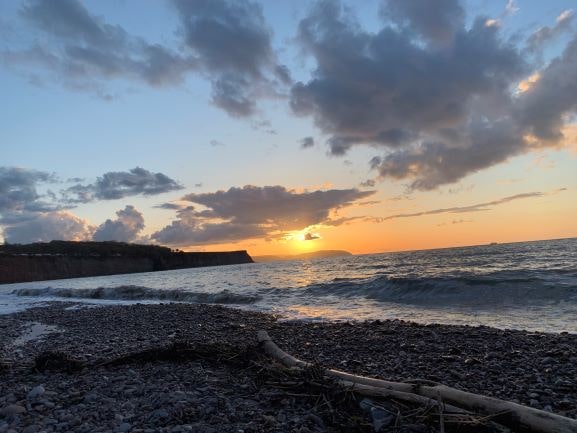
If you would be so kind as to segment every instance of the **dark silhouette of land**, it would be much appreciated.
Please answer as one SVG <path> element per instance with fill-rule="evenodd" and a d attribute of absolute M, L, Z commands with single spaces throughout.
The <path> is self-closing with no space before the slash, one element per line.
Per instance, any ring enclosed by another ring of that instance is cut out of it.
<path fill-rule="evenodd" d="M 254 262 L 246 251 L 210 252 L 185 252 L 155 245 L 144 245 L 119 242 L 89 242 L 53 241 L 46 243 L 20 244 L 7 244 L 0 246 L 0 284 L 20 282 L 83 277 L 118 274 L 169 270 L 198 267 L 250 263 Z"/>

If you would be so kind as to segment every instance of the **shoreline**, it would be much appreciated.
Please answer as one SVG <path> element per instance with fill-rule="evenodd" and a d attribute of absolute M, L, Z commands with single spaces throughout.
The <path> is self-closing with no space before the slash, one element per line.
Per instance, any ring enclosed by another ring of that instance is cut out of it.
<path fill-rule="evenodd" d="M 577 418 L 577 335 L 565 333 L 554 334 L 457 325 L 424 325 L 397 320 L 354 322 L 324 322 L 282 321 L 273 315 L 208 304 L 139 304 L 66 309 L 76 303 L 57 303 L 0 317 L 0 360 L 12 362 L 12 367 L 0 373 L 0 411 L 11 404 L 26 408 L 25 413 L 16 416 L 20 428 L 35 426 L 29 432 L 67 431 L 54 428 L 59 423 L 81 422 L 70 431 L 167 431 L 260 431 L 270 431 L 270 417 L 279 412 L 286 415 L 274 421 L 278 427 L 295 417 L 294 425 L 314 431 L 314 422 L 305 417 L 306 410 L 299 406 L 278 409 L 251 387 L 251 377 L 241 399 L 229 395 L 242 381 L 241 375 L 232 379 L 231 372 L 221 365 L 200 366 L 167 362 L 132 364 L 122 367 L 100 367 L 76 374 L 57 372 L 33 373 L 30 367 L 39 353 L 51 350 L 91 365 L 105 360 L 182 341 L 195 345 L 223 345 L 240 354 L 256 350 L 256 331 L 265 328 L 280 347 L 298 358 L 352 373 L 396 381 L 415 379 L 430 380 L 475 393 L 487 395 Z M 231 406 L 224 411 L 236 414 L 224 422 L 210 412 L 211 398 L 195 394 L 193 401 L 206 406 L 207 413 L 184 420 L 172 415 L 151 420 L 149 414 L 165 407 L 154 407 L 147 396 L 156 395 L 160 402 L 169 399 L 175 391 L 166 384 L 171 384 L 186 394 L 195 391 L 197 387 L 181 385 L 192 376 L 198 376 L 198 368 L 217 371 L 218 386 L 213 390 L 208 379 L 209 394 L 227 395 Z M 24 333 L 31 322 L 51 330 L 17 346 L 10 344 Z M 27 394 L 41 384 L 50 398 L 35 411 Z M 103 405 L 108 408 L 103 418 L 93 419 L 86 414 L 92 403 Z M 10 431 L 9 417 L 0 415 L 0 433 Z M 122 383 L 122 391 L 106 396 L 110 383 Z M 73 391 L 57 391 L 62 383 L 67 384 Z M 84 400 L 92 393 L 97 394 L 93 402 Z M 252 408 L 243 403 L 246 399 L 254 401 Z M 132 379 L 133 370 L 141 380 Z M 137 391 L 124 394 L 127 387 Z"/>

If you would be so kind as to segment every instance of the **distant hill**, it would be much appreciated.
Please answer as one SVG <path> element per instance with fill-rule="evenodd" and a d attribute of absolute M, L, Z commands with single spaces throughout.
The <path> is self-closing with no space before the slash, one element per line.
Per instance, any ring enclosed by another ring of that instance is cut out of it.
<path fill-rule="evenodd" d="M 256 262 L 285 261 L 294 260 L 306 260 L 313 259 L 334 257 L 341 256 L 351 256 L 352 253 L 342 250 L 321 250 L 312 252 L 294 255 L 273 255 L 253 256 L 253 260 Z"/>

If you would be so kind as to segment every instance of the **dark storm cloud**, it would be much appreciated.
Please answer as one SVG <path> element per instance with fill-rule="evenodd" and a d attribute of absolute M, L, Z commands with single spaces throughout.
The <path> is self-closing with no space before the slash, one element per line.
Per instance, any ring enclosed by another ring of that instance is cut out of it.
<path fill-rule="evenodd" d="M 277 64 L 271 41 L 272 35 L 265 21 L 260 4 L 247 0 L 234 1 L 222 0 L 172 0 L 180 16 L 186 45 L 195 55 L 197 60 L 212 82 L 214 103 L 232 116 L 243 117 L 253 114 L 256 108 L 255 101 L 262 96 L 275 93 L 275 84 L 290 84 L 290 77 L 287 67 Z"/>
<path fill-rule="evenodd" d="M 477 212 L 491 210 L 493 207 L 514 201 L 530 198 L 536 198 L 558 193 L 564 191 L 565 187 L 548 193 L 540 192 L 533 192 L 518 194 L 487 202 L 465 206 L 435 209 L 420 212 L 399 214 L 379 218 L 369 217 L 369 220 L 378 223 L 394 219 L 403 218 L 408 218 L 440 214 L 453 214 Z"/>
<path fill-rule="evenodd" d="M 527 40 L 527 46 L 530 51 L 535 52 L 540 50 L 545 44 L 561 35 L 562 34 L 571 30 L 574 19 L 574 12 L 571 10 L 565 10 L 557 17 L 555 25 L 551 27 L 549 26 L 544 26 L 535 31 Z"/>
<path fill-rule="evenodd" d="M 328 144 L 332 155 L 343 155 L 356 145 L 363 144 L 382 149 L 383 154 L 371 160 L 371 167 L 378 172 L 381 179 L 409 180 L 411 189 L 431 190 L 529 151 L 535 147 L 557 145 L 568 115 L 575 112 L 577 73 L 575 40 L 569 43 L 564 53 L 541 71 L 541 79 L 527 92 L 513 93 L 519 82 L 530 75 L 533 67 L 524 60 L 520 49 L 502 37 L 498 26 L 494 26 L 486 17 L 477 17 L 467 27 L 461 3 L 453 0 L 390 0 L 382 3 L 381 12 L 385 25 L 376 33 L 364 30 L 338 2 L 319 2 L 299 24 L 298 39 L 304 49 L 317 63 L 310 81 L 296 83 L 292 88 L 290 101 L 293 112 L 301 116 L 310 116 L 321 131 L 329 135 Z M 568 12 L 560 15 L 556 26 L 565 28 L 571 17 Z M 537 145 L 527 138 L 531 133 L 541 140 Z"/>
<path fill-rule="evenodd" d="M 125 208 L 116 212 L 117 218 L 114 220 L 108 219 L 95 230 L 93 236 L 93 240 L 98 241 L 111 241 L 130 242 L 136 240 L 141 232 L 145 227 L 142 213 L 129 204 Z"/>
<path fill-rule="evenodd" d="M 305 192 L 301 193 L 289 190 L 281 186 L 271 186 L 259 187 L 247 185 L 241 188 L 233 187 L 226 191 L 200 194 L 189 194 L 182 198 L 206 209 L 198 212 L 193 206 L 178 211 L 178 219 L 163 229 L 155 233 L 151 237 L 161 243 L 182 245 L 200 243 L 219 243 L 259 237 L 266 238 L 280 231 L 299 230 L 315 224 L 332 223 L 329 216 L 332 211 L 354 204 L 356 201 L 372 195 L 375 191 L 361 191 L 354 189 Z"/>
<path fill-rule="evenodd" d="M 126 172 L 109 172 L 97 178 L 96 182 L 88 185 L 78 184 L 68 188 L 62 192 L 65 202 L 70 203 L 86 203 L 99 200 L 109 200 L 138 195 L 142 195 L 149 196 L 182 189 L 184 187 L 174 180 L 162 173 L 154 173 L 139 167 L 137 167 Z"/>

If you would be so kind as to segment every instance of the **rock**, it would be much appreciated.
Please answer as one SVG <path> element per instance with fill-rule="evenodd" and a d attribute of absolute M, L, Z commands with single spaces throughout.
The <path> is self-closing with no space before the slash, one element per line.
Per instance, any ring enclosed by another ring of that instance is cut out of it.
<path fill-rule="evenodd" d="M 45 393 L 45 388 L 41 385 L 39 385 L 35 387 L 27 394 L 27 398 L 29 399 L 33 399 L 37 398 L 41 396 Z"/>
<path fill-rule="evenodd" d="M 556 407 L 561 410 L 567 410 L 571 409 L 577 405 L 569 400 L 565 399 L 557 402 L 555 404 Z"/>
<path fill-rule="evenodd" d="M 169 412 L 164 409 L 160 408 L 162 409 L 157 409 L 153 411 L 150 415 L 150 419 L 154 421 L 164 419 L 166 419 L 170 417 Z"/>
<path fill-rule="evenodd" d="M 40 400 L 39 403 L 43 404 L 45 406 L 49 409 L 56 407 L 54 406 L 56 405 L 52 402 L 48 400 L 44 399 Z"/>
<path fill-rule="evenodd" d="M 132 427 L 130 423 L 121 423 L 115 430 L 115 432 L 122 433 L 124 433 L 130 431 Z"/>
<path fill-rule="evenodd" d="M 26 412 L 26 409 L 22 406 L 14 404 L 11 404 L 0 409 L 0 416 L 8 417 L 11 416 L 22 414 Z"/>

